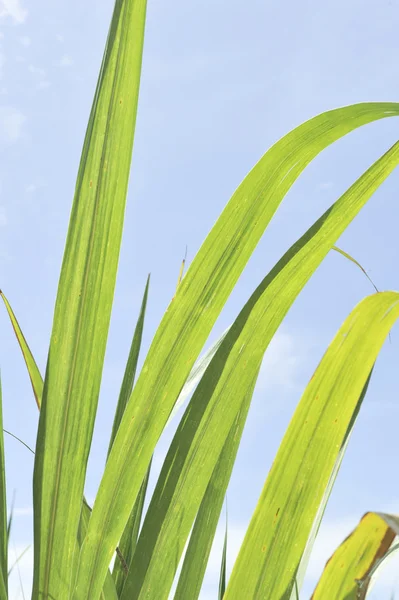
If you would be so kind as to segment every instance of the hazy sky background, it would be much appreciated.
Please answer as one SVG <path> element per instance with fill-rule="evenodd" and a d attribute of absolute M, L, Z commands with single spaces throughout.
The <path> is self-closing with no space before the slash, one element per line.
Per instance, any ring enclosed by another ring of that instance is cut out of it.
<path fill-rule="evenodd" d="M 101 396 L 87 483 L 87 496 L 93 499 L 102 471 L 118 392 L 147 274 L 152 274 L 144 342 L 145 350 L 173 293 L 186 244 L 190 262 L 213 223 L 243 177 L 273 142 L 304 120 L 327 109 L 359 101 L 399 99 L 399 6 L 397 0 L 310 0 L 275 2 L 268 0 L 199 0 L 166 2 L 149 0 L 142 83 L 125 231 Z M 53 2 L 42 0 L 0 0 L 0 286 L 9 298 L 43 373 L 60 267 L 79 158 L 113 4 L 112 0 Z M 337 328 L 359 300 L 373 290 L 364 276 L 338 254 L 329 255 L 291 310 L 266 355 L 229 491 L 229 570 L 286 427 L 306 384 Z M 325 516 L 301 598 L 308 599 L 328 556 L 368 509 L 398 512 L 399 496 L 396 464 L 399 450 L 398 421 L 398 329 L 382 352 Z M 314 161 L 291 190 L 253 256 L 216 326 L 209 343 L 233 320 L 252 291 L 285 250 L 343 191 L 399 137 L 399 121 L 388 119 L 363 128 L 335 144 Z M 362 263 L 380 289 L 399 289 L 398 195 L 399 170 L 379 190 L 338 243 Z M 34 447 L 38 415 L 26 370 L 4 310 L 0 312 L 0 362 L 3 386 L 4 426 Z M 9 499 L 17 494 L 11 557 L 32 543 L 32 455 L 13 439 L 6 438 Z M 201 600 L 215 599 L 223 534 L 218 534 Z M 370 597 L 388 599 L 393 588 L 399 591 L 399 578 L 387 574 Z M 32 555 L 30 550 L 21 562 L 21 575 L 28 598 Z M 12 577 L 11 600 L 22 598 L 16 570 Z M 159 469 L 170 431 L 155 460 L 155 471 Z"/>

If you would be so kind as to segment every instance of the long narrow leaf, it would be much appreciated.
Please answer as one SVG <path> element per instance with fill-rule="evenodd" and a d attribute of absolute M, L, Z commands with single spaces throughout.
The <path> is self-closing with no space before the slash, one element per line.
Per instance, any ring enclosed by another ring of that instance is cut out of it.
<path fill-rule="evenodd" d="M 337 549 L 328 561 L 312 597 L 312 600 L 323 600 L 328 597 L 335 598 L 342 598 L 346 600 L 365 600 L 369 587 L 373 568 L 380 563 L 389 552 L 393 541 L 399 533 L 399 517 L 392 515 L 386 515 L 382 513 L 366 513 L 356 528 Z"/>
<path fill-rule="evenodd" d="M 120 596 L 135 552 L 142 518 L 144 505 L 151 468 L 152 461 L 151 461 L 144 480 L 142 484 L 120 542 L 119 548 L 124 560 L 124 564 L 120 561 L 116 561 L 113 571 L 113 577 L 115 582 L 115 586 L 118 594 Z"/>
<path fill-rule="evenodd" d="M 223 600 L 224 595 L 226 587 L 226 571 L 227 553 L 228 531 L 228 524 L 227 509 L 226 505 L 226 523 L 224 541 L 222 555 L 221 568 L 220 572 L 219 587 L 218 600 Z"/>
<path fill-rule="evenodd" d="M 5 464 L 4 447 L 3 424 L 2 393 L 1 377 L 0 379 L 0 569 L 5 589 L 7 594 L 7 583 L 8 579 L 7 575 L 8 571 L 8 527 L 7 510 L 6 487 L 6 479 Z"/>
<path fill-rule="evenodd" d="M 5 305 L 18 342 L 20 346 L 27 368 L 37 405 L 40 410 L 40 408 L 43 390 L 43 380 L 35 360 L 23 334 L 15 315 L 7 299 L 2 291 L 0 289 L 0 295 Z"/>
<path fill-rule="evenodd" d="M 78 541 L 80 547 L 82 545 L 86 535 L 89 521 L 91 513 L 91 509 L 87 502 L 84 499 L 82 506 L 82 511 L 81 518 L 79 523 L 78 536 Z M 118 600 L 118 595 L 113 578 L 109 570 L 104 582 L 103 588 L 100 595 L 100 600 Z M 78 551 L 77 553 L 76 560 L 78 556 Z"/>
<path fill-rule="evenodd" d="M 137 540 L 141 520 L 150 471 L 149 467 L 132 511 L 117 550 L 119 556 L 123 557 L 123 560 L 116 560 L 113 571 L 113 577 L 118 596 L 122 588 L 126 577 L 125 570 L 129 567 L 134 551 Z M 125 408 L 133 388 L 141 344 L 148 294 L 150 276 L 148 276 L 146 284 L 141 307 L 132 342 L 126 367 L 123 379 L 116 412 L 109 446 L 108 455 L 111 449 Z"/>
<path fill-rule="evenodd" d="M 174 600 L 184 600 L 188 597 L 192 600 L 196 600 L 199 596 L 217 526 L 240 442 L 249 407 L 249 401 L 240 411 L 231 431 L 228 436 L 201 503 L 194 525 L 184 559 L 175 594 Z"/>
<path fill-rule="evenodd" d="M 296 297 L 345 228 L 399 161 L 399 144 L 396 144 L 363 175 L 287 252 L 257 288 L 233 324 L 199 384 L 180 424 L 166 458 L 146 516 L 136 552 L 122 595 L 123 600 L 138 598 L 167 598 L 177 567 L 176 563 L 182 552 L 209 481 L 238 412 L 248 408 L 264 354 L 269 343 Z M 155 560 L 158 555 L 164 556 L 162 561 Z"/>
<path fill-rule="evenodd" d="M 74 552 L 80 516 L 86 470 L 98 399 L 118 263 L 133 142 L 141 67 L 146 5 L 146 0 L 116 0 L 106 47 L 82 153 L 57 296 L 39 423 L 34 472 L 34 534 L 35 552 L 33 597 L 60 599 L 69 597 L 70 587 L 75 579 L 73 572 Z M 99 597 L 107 571 L 107 565 L 95 597 Z"/>
<path fill-rule="evenodd" d="M 8 577 L 10 576 L 14 568 L 16 567 L 17 563 L 19 563 L 23 557 L 30 548 L 32 546 L 27 546 L 19 555 L 14 562 L 8 571 Z"/>
<path fill-rule="evenodd" d="M 252 518 L 226 590 L 226 600 L 241 597 L 259 597 L 271 600 L 275 598 L 289 598 L 293 589 L 298 568 L 308 537 L 341 448 L 356 412 L 360 395 L 384 341 L 399 315 L 399 293 L 386 292 L 369 296 L 358 305 L 344 322 L 323 358 L 305 391 L 281 444 Z"/>
<path fill-rule="evenodd" d="M 349 254 L 343 250 L 336 246 L 333 246 L 333 250 L 340 254 L 353 263 L 362 271 L 371 284 L 377 293 L 379 291 L 367 272 L 357 260 L 355 259 Z"/>
<path fill-rule="evenodd" d="M 399 113 L 398 104 L 376 104 L 372 103 L 348 107 L 325 113 L 305 123 L 276 143 L 264 156 L 239 187 L 210 233 L 187 272 L 158 329 L 131 398 L 128 403 L 96 497 L 86 543 L 81 552 L 75 598 L 81 600 L 97 596 L 115 547 L 130 513 L 155 446 L 162 432 L 179 393 L 215 321 L 253 251 L 285 194 L 309 162 L 324 148 L 347 133 L 366 123 Z"/>
<path fill-rule="evenodd" d="M 345 435 L 343 443 L 337 457 L 328 483 L 326 487 L 308 538 L 298 569 L 295 581 L 295 588 L 291 595 L 291 600 L 297 600 L 297 588 L 302 586 L 311 554 L 319 529 L 324 513 L 344 457 L 352 432 L 355 422 L 368 390 L 369 385 L 372 374 L 372 370 L 365 384 L 361 393 L 355 410 Z"/>
<path fill-rule="evenodd" d="M 233 467 L 246 417 L 241 410 L 240 415 L 241 432 L 236 430 L 230 434 L 208 486 L 191 533 L 188 547 L 185 553 L 184 560 L 175 595 L 175 600 L 184 600 L 189 595 L 194 600 L 198 598 L 222 507 L 224 498 Z M 187 381 L 187 386 L 192 376 L 194 389 L 227 333 L 227 330 L 201 360 L 196 363 Z M 321 518 L 346 449 L 346 444 L 344 444 L 337 466 L 325 496 L 325 500 L 320 511 L 320 518 L 316 520 L 314 537 L 308 541 L 307 551 L 304 553 L 302 569 L 305 571 Z M 353 257 L 334 245 L 332 249 L 341 254 L 347 259 L 355 263 L 366 275 L 376 290 L 374 285 L 361 265 Z M 182 391 L 171 416 L 175 413 L 178 404 L 181 405 L 186 399 Z M 298 595 L 298 583 L 293 591 L 295 600 Z M 367 390 L 364 390 L 362 394 L 364 396 Z"/>
<path fill-rule="evenodd" d="M 43 381 L 39 370 L 21 329 L 13 311 L 8 301 L 3 294 L 1 294 L 14 328 L 15 333 L 21 349 L 32 384 L 36 400 L 37 405 L 40 411 L 42 397 L 43 385 Z M 102 600 L 113 600 L 117 597 L 115 587 L 110 573 L 108 572 L 101 595 Z M 83 504 L 81 518 L 83 522 L 79 524 L 78 536 L 78 540 L 82 543 L 84 536 L 80 532 L 86 533 L 89 515 L 91 510 L 84 499 Z M 35 452 L 23 440 L 11 432 L 3 428 L 3 431 L 15 439 L 23 445 L 35 456 Z M 7 538 L 9 541 L 13 513 L 14 497 L 13 499 L 7 529 Z"/>
<path fill-rule="evenodd" d="M 150 276 L 148 276 L 146 284 L 141 307 L 138 319 L 134 333 L 130 349 L 127 363 L 122 383 L 119 397 L 114 420 L 109 447 L 108 454 L 109 455 L 123 414 L 128 400 L 131 394 L 133 388 L 137 367 L 142 338 L 143 328 L 149 288 Z"/>

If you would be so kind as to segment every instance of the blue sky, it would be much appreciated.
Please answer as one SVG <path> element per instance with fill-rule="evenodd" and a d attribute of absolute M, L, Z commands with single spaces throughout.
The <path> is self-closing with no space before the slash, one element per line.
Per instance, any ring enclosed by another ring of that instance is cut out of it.
<path fill-rule="evenodd" d="M 251 167 L 275 140 L 304 120 L 327 109 L 363 100 L 397 100 L 399 89 L 399 5 L 393 0 L 352 0 L 287 2 L 222 0 L 167 3 L 149 0 L 142 83 L 125 229 L 105 370 L 87 483 L 87 496 L 93 497 L 101 475 L 119 386 L 148 271 L 152 276 L 143 347 L 147 347 L 174 290 L 186 243 L 189 263 L 230 196 Z M 55 3 L 43 0 L 0 0 L 0 286 L 9 298 L 40 366 L 44 369 L 58 277 L 81 148 L 113 4 L 111 0 Z M 334 333 L 354 305 L 373 289 L 363 275 L 342 257 L 332 253 L 323 263 L 288 315 L 266 355 L 229 492 L 229 563 L 230 567 L 287 424 L 305 386 Z M 327 557 L 367 510 L 398 511 L 399 499 L 395 459 L 399 453 L 397 357 L 398 329 L 382 352 L 327 511 L 302 596 L 308 598 Z M 256 285 L 293 241 L 375 160 L 399 137 L 399 122 L 392 119 L 367 126 L 335 144 L 314 161 L 291 190 L 266 233 L 227 304 L 209 341 L 214 340 L 231 322 Z M 338 243 L 362 263 L 380 289 L 398 289 L 399 246 L 397 241 L 399 170 L 382 186 Z M 38 414 L 20 354 L 4 311 L 0 312 L 0 350 L 5 426 L 34 447 Z M 6 439 L 9 496 L 16 492 L 16 510 L 12 548 L 22 549 L 32 542 L 31 486 L 32 456 L 14 440 Z M 214 598 L 222 541 L 218 534 L 201 600 Z M 384 599 L 399 581 L 387 575 L 373 597 Z M 28 596 L 30 553 L 21 561 L 21 575 Z M 161 443 L 155 466 L 159 466 L 172 429 Z M 22 598 L 17 578 L 13 577 L 11 598 Z"/>

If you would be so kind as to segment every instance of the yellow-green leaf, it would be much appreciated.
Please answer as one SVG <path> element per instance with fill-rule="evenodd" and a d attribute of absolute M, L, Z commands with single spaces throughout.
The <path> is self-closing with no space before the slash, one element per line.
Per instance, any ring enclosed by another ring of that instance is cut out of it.
<path fill-rule="evenodd" d="M 267 479 L 232 572 L 225 596 L 226 600 L 242 597 L 268 599 L 289 598 L 292 592 L 299 564 L 326 488 L 355 413 L 358 408 L 359 398 L 383 343 L 399 314 L 399 293 L 385 292 L 366 297 L 349 315 L 333 340 L 308 385 L 291 421 Z"/>
<path fill-rule="evenodd" d="M 87 463 L 96 412 L 118 263 L 137 109 L 146 6 L 146 0 L 116 0 L 106 47 L 83 148 L 58 289 L 39 422 L 34 471 L 34 570 L 33 597 L 62 600 L 69 597 L 75 577 L 73 570 L 76 539 L 80 516 Z M 96 596 L 100 594 L 107 571 L 108 564 Z"/>
<path fill-rule="evenodd" d="M 0 295 L 2 298 L 6 308 L 23 356 L 25 361 L 38 408 L 40 408 L 43 390 L 43 380 L 35 360 L 23 334 L 19 324 L 11 307 L 7 299 L 2 291 L 0 291 Z"/>
<path fill-rule="evenodd" d="M 337 549 L 327 563 L 322 575 L 312 596 L 312 600 L 324 600 L 328 598 L 332 600 L 365 600 L 369 586 L 373 570 L 388 553 L 394 539 L 399 533 L 399 516 L 370 512 L 365 514 L 356 528 Z"/>
<path fill-rule="evenodd" d="M 188 270 L 156 333 L 142 370 L 127 406 L 104 473 L 94 505 L 86 542 L 81 551 L 75 599 L 84 600 L 88 597 L 97 597 L 114 550 L 130 513 L 155 446 L 162 432 L 179 393 L 218 315 L 270 220 L 287 191 L 309 162 L 324 148 L 358 126 L 374 120 L 399 113 L 399 105 L 372 103 L 352 106 L 325 113 L 303 124 L 276 143 L 263 157 L 239 187 L 208 236 Z M 375 168 L 382 181 L 397 160 L 397 148 Z M 282 303 L 281 314 L 286 312 L 297 293 L 286 289 L 284 293 L 287 303 Z M 362 201 L 369 197 L 378 184 L 372 179 L 361 192 Z M 352 219 L 361 206 L 355 208 L 348 205 L 344 218 Z M 278 327 L 282 318 L 280 314 L 273 326 Z M 304 278 L 301 288 L 312 272 L 311 268 Z M 231 427 L 234 417 L 233 412 L 231 422 L 226 421 L 226 427 Z M 325 252 L 330 250 L 335 238 L 330 246 L 326 243 Z M 317 255 L 315 263 L 322 259 Z"/>

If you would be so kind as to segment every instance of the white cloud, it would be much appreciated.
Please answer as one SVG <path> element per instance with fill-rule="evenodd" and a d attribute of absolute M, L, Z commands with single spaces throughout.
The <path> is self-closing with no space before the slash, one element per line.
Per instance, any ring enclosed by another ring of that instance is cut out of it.
<path fill-rule="evenodd" d="M 57 41 L 61 43 L 65 42 L 64 41 L 64 36 L 62 34 L 58 33 L 57 35 L 56 33 L 56 37 L 55 35 Z"/>
<path fill-rule="evenodd" d="M 22 45 L 26 47 L 30 46 L 31 42 L 31 41 L 30 37 L 26 36 L 22 36 L 18 38 L 18 40 Z"/>
<path fill-rule="evenodd" d="M 263 360 L 258 379 L 257 386 L 257 391 L 263 391 L 275 386 L 289 390 L 296 388 L 299 373 L 304 359 L 304 352 L 303 343 L 299 344 L 292 335 L 287 333 L 278 331 L 272 340 L 267 350 Z"/>
<path fill-rule="evenodd" d="M 69 67 L 73 65 L 73 61 L 71 57 L 67 54 L 64 54 L 60 60 L 57 64 L 61 67 Z"/>
<path fill-rule="evenodd" d="M 31 506 L 27 506 L 29 507 L 25 507 L 15 508 L 13 510 L 13 517 L 18 517 L 33 516 L 33 507 Z"/>
<path fill-rule="evenodd" d="M 43 79 L 44 78 L 46 77 L 46 72 L 43 68 L 37 67 L 31 64 L 28 67 L 28 69 L 33 75 Z"/>
<path fill-rule="evenodd" d="M 0 106 L 0 142 L 11 143 L 17 142 L 23 135 L 23 126 L 26 120 L 25 115 L 15 107 L 7 106 Z"/>
<path fill-rule="evenodd" d="M 318 186 L 320 190 L 327 190 L 331 188 L 332 188 L 333 184 L 331 181 L 327 181 L 329 182 L 324 182 L 320 184 Z"/>
<path fill-rule="evenodd" d="M 28 67 L 29 72 L 37 79 L 36 89 L 40 90 L 42 89 L 46 89 L 51 85 L 47 78 L 47 75 L 46 70 L 40 67 L 37 67 L 32 64 L 31 63 Z"/>
<path fill-rule="evenodd" d="M 3 18 L 10 17 L 15 23 L 19 24 L 24 22 L 28 14 L 28 11 L 22 7 L 20 0 L 0 0 L 0 19 Z"/>
<path fill-rule="evenodd" d="M 46 89 L 50 87 L 51 85 L 51 83 L 49 81 L 45 80 L 43 81 L 41 81 L 37 84 L 36 89 L 40 90 L 42 89 Z"/>

